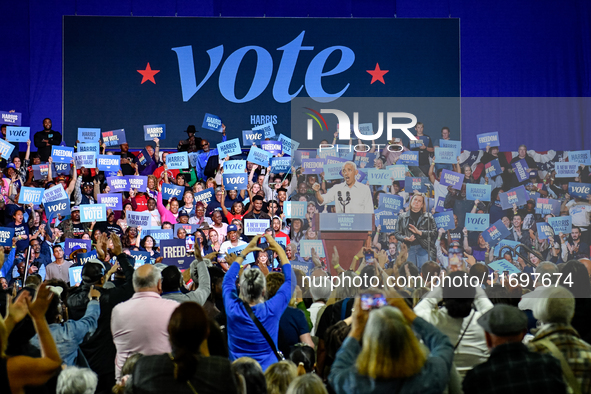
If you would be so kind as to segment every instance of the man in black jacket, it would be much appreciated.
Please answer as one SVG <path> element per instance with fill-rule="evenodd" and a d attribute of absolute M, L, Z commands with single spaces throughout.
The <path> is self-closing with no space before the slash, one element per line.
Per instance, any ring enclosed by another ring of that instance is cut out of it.
<path fill-rule="evenodd" d="M 87 304 L 89 302 L 88 295 L 91 285 L 101 292 L 100 302 L 101 312 L 98 321 L 98 326 L 94 334 L 86 338 L 80 347 L 86 358 L 91 369 L 98 375 L 99 381 L 96 393 L 110 393 L 115 383 L 115 362 L 116 350 L 111 332 L 111 312 L 116 305 L 131 298 L 134 293 L 132 282 L 133 272 L 133 259 L 122 251 L 120 239 L 112 233 L 113 246 L 112 255 L 117 255 L 117 262 L 120 266 L 125 277 L 124 285 L 106 289 L 102 287 L 108 280 L 103 263 L 97 259 L 91 260 L 85 264 L 82 273 L 82 284 L 68 299 L 68 309 L 70 318 L 77 320 L 84 316 Z"/>
<path fill-rule="evenodd" d="M 43 122 L 44 130 L 37 132 L 34 136 L 34 144 L 37 148 L 42 162 L 47 162 L 52 150 L 52 146 L 58 146 L 62 141 L 62 136 L 59 132 L 52 130 L 52 122 L 50 118 L 45 118 Z"/>
<path fill-rule="evenodd" d="M 429 260 L 436 261 L 436 252 L 435 243 L 437 236 L 437 227 L 433 217 L 430 213 L 426 212 L 424 196 L 421 194 L 416 194 L 411 197 L 410 205 L 410 209 L 400 215 L 396 227 L 395 235 L 398 241 L 405 243 L 408 249 L 408 256 L 407 261 L 413 262 L 420 269 L 423 264 Z"/>

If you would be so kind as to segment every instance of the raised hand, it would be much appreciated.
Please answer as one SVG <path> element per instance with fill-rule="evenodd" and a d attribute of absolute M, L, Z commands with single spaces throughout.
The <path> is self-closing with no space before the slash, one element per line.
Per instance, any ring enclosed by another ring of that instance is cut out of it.
<path fill-rule="evenodd" d="M 32 302 L 27 298 L 25 298 L 28 308 L 29 313 L 33 319 L 45 319 L 45 315 L 52 299 L 55 294 L 49 290 L 46 283 L 43 283 L 38 289 L 35 298 Z"/>

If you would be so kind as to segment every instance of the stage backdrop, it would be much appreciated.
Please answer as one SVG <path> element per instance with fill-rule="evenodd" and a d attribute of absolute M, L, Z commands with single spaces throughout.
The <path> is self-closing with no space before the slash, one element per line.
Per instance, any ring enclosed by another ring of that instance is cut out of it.
<path fill-rule="evenodd" d="M 79 127 L 100 128 L 104 131 L 124 128 L 130 147 L 138 148 L 145 144 L 143 125 L 166 124 L 166 137 L 161 146 L 174 147 L 187 135 L 183 132 L 190 123 L 202 131 L 197 136 L 208 136 L 214 143 L 221 140 L 220 134 L 202 128 L 205 114 L 217 115 L 227 126 L 228 138 L 242 137 L 242 131 L 271 121 L 277 134 L 291 135 L 290 102 L 293 97 L 313 97 L 315 101 L 327 103 L 340 97 L 460 97 L 460 60 L 459 19 L 449 19 L 203 18 L 86 17 L 64 16 L 63 63 L 64 135 L 68 145 L 73 146 Z M 427 125 L 425 132 L 437 140 L 442 125 L 450 126 L 453 139 L 460 139 L 460 119 L 459 102 L 458 98 L 445 121 L 430 110 L 416 116 Z M 390 110 L 401 112 L 399 107 Z"/>

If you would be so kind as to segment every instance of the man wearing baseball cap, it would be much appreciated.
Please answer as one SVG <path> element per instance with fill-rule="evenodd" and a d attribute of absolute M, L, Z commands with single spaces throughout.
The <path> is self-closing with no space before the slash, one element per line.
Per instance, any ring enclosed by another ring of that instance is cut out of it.
<path fill-rule="evenodd" d="M 58 229 L 64 233 L 64 238 L 77 238 L 81 236 L 85 233 L 89 231 L 89 223 L 82 223 L 80 220 L 80 210 L 79 206 L 72 206 L 71 211 L 70 218 L 63 221 L 58 225 Z"/>
<path fill-rule="evenodd" d="M 463 390 L 464 394 L 475 393 L 503 393 L 537 394 L 546 393 L 551 394 L 566 393 L 566 387 L 562 377 L 562 370 L 559 361 L 550 355 L 530 352 L 522 342 L 527 330 L 527 316 L 516 307 L 503 304 L 498 304 L 480 317 L 477 322 L 485 331 L 486 342 L 490 352 L 489 360 L 475 367 L 468 372 L 463 382 Z"/>
<path fill-rule="evenodd" d="M 227 227 L 227 240 L 222 243 L 220 247 L 219 256 L 224 258 L 228 250 L 239 246 L 246 245 L 246 242 L 242 241 L 239 237 L 238 230 L 237 226 L 232 224 Z"/>

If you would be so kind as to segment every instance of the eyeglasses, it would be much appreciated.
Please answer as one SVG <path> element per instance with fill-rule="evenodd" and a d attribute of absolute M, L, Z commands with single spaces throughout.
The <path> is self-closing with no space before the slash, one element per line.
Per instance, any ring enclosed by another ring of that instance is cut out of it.
<path fill-rule="evenodd" d="M 209 144 L 207 141 L 206 143 L 202 143 L 201 146 L 204 147 L 209 145 Z"/>

